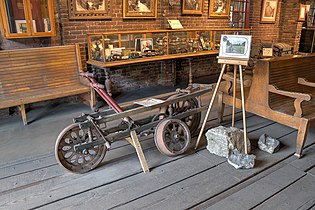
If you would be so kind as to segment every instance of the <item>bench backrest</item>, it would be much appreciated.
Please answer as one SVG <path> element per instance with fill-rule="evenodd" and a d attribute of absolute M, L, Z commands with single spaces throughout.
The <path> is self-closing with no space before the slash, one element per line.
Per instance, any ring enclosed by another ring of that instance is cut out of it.
<path fill-rule="evenodd" d="M 78 46 L 72 45 L 62 46 L 48 47 L 24 49 L 0 51 L 0 95 L 4 96 L 9 95 L 20 94 L 24 91 L 51 89 L 55 87 L 66 86 L 70 86 L 74 84 L 78 84 L 80 82 L 78 72 L 80 69 L 81 62 L 80 64 Z"/>
<path fill-rule="evenodd" d="M 268 106 L 272 107 L 288 102 L 288 100 L 294 100 L 287 97 L 282 96 L 271 93 L 268 90 L 268 85 L 270 84 L 275 86 L 282 90 L 291 91 L 297 91 L 306 93 L 313 92 L 315 88 L 307 87 L 303 85 L 298 85 L 298 77 L 303 77 L 307 79 L 311 82 L 315 82 L 315 54 L 297 57 L 295 56 L 289 56 L 279 57 L 267 59 L 261 59 L 257 61 L 254 71 L 251 86 L 249 90 L 248 100 L 265 107 Z"/>
<path fill-rule="evenodd" d="M 288 56 L 282 57 L 275 59 L 270 60 L 269 67 L 269 84 L 275 85 L 278 89 L 294 92 L 299 92 L 306 93 L 310 94 L 315 93 L 315 88 L 302 85 L 298 84 L 298 78 L 305 78 L 311 82 L 315 82 L 315 54 L 308 56 Z M 269 93 L 269 104 L 271 108 L 274 106 L 279 106 L 283 105 L 288 101 L 292 104 L 294 99 L 282 96 L 278 94 Z"/>

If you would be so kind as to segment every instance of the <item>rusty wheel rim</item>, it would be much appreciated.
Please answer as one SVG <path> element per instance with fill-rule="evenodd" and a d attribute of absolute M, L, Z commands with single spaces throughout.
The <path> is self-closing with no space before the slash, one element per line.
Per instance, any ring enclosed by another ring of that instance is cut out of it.
<path fill-rule="evenodd" d="M 189 129 L 186 124 L 182 121 L 177 119 L 166 119 L 164 120 L 163 120 L 157 125 L 154 137 L 155 141 L 155 143 L 157 147 L 161 153 L 170 156 L 174 156 L 182 154 L 187 150 L 189 146 L 191 141 L 191 137 Z"/>
<path fill-rule="evenodd" d="M 64 129 L 59 135 L 56 142 L 55 149 L 55 155 L 58 163 L 66 169 L 72 172 L 77 173 L 84 173 L 93 169 L 102 161 L 104 157 L 106 152 L 106 148 L 104 144 L 93 146 L 89 148 L 83 149 L 82 151 L 78 151 L 75 146 L 81 145 L 85 143 L 88 143 L 89 139 L 89 131 L 85 129 L 80 129 L 77 124 L 72 124 Z M 90 134 L 92 137 L 92 141 L 95 141 L 101 138 L 95 129 L 91 129 Z"/>
<path fill-rule="evenodd" d="M 200 107 L 198 100 L 196 98 L 192 98 L 186 100 L 177 102 L 172 104 L 167 107 L 163 107 L 160 109 L 160 113 L 164 113 L 164 114 L 169 116 L 170 115 L 175 116 L 180 113 L 182 113 L 191 109 L 197 108 Z M 181 119 L 189 128 L 191 134 L 195 134 L 198 129 L 201 119 L 201 113 L 199 112 L 197 113 L 195 113 L 185 118 Z M 173 99 L 179 96 L 180 95 L 173 95 L 168 98 L 169 99 Z"/>

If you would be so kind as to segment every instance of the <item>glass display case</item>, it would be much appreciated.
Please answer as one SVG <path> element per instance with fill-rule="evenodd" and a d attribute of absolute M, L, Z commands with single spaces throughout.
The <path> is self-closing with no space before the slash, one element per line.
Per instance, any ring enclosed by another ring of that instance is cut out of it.
<path fill-rule="evenodd" d="M 218 54 L 219 44 L 221 34 L 250 34 L 250 30 L 242 28 L 219 28 L 215 29 L 192 29 L 170 30 L 156 30 L 134 31 L 113 32 L 88 34 L 88 52 L 89 56 L 88 63 L 97 66 L 108 67 L 143 62 L 180 58 L 212 54 Z"/>
<path fill-rule="evenodd" d="M 55 29 L 54 17 L 53 6 L 53 0 L 4 0 L 0 2 L 0 8 L 1 16 L 0 14 L 1 22 L 0 20 L 2 30 L 4 37 L 9 38 L 21 38 L 34 37 L 53 36 L 56 34 Z"/>

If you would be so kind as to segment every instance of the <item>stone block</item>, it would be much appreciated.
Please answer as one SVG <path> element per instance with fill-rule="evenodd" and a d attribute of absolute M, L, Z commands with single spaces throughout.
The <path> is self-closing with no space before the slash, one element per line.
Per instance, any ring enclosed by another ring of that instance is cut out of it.
<path fill-rule="evenodd" d="M 258 146 L 260 150 L 265 151 L 271 154 L 275 153 L 275 152 L 279 151 L 280 147 L 280 142 L 277 140 L 271 137 L 266 134 L 262 134 L 264 135 L 261 135 L 258 141 Z"/>
<path fill-rule="evenodd" d="M 253 168 L 255 164 L 255 160 L 256 156 L 254 155 L 242 154 L 240 153 L 236 150 L 233 151 L 232 150 L 228 158 L 228 163 L 237 169 L 249 169 Z"/>
<path fill-rule="evenodd" d="M 208 151 L 213 154 L 224 157 L 228 157 L 229 153 L 229 150 L 237 150 L 241 153 L 245 153 L 244 140 L 244 134 L 242 130 L 234 127 L 230 127 L 228 128 L 221 126 L 220 126 L 210 129 L 206 132 L 207 146 Z M 248 153 L 250 150 L 250 142 L 248 138 L 247 139 L 247 143 Z"/>

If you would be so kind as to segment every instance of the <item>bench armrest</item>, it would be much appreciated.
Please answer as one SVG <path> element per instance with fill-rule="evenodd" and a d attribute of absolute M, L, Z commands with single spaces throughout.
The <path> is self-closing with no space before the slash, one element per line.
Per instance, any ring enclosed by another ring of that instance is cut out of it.
<path fill-rule="evenodd" d="M 295 98 L 294 103 L 295 111 L 294 116 L 299 117 L 301 117 L 303 113 L 301 106 L 301 103 L 304 101 L 309 101 L 311 100 L 311 96 L 308 94 L 296 92 L 292 92 L 288 91 L 280 90 L 276 87 L 274 85 L 270 85 L 269 83 L 268 90 L 268 91 L 273 93 L 289 97 L 294 98 Z"/>
<path fill-rule="evenodd" d="M 298 84 L 307 86 L 311 87 L 315 87 L 315 83 L 314 82 L 310 82 L 308 81 L 304 78 L 298 78 Z"/>

